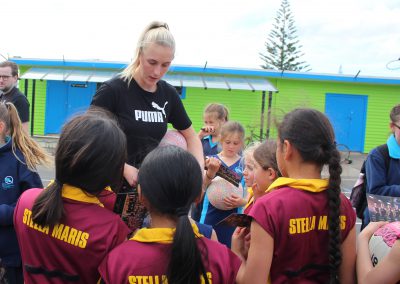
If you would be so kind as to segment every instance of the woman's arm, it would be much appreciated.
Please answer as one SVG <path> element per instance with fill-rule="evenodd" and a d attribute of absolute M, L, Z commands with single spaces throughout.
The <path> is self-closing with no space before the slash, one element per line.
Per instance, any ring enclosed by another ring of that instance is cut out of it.
<path fill-rule="evenodd" d="M 138 170 L 137 168 L 126 163 L 125 162 L 124 167 L 123 175 L 127 182 L 132 186 L 136 186 L 138 177 Z"/>
<path fill-rule="evenodd" d="M 193 127 L 194 126 L 190 126 L 190 127 L 184 130 L 179 130 L 179 131 L 185 138 L 187 143 L 188 149 L 188 151 L 194 155 L 194 156 L 198 161 L 201 167 L 201 169 L 204 169 L 204 161 L 202 145 L 200 140 Z"/>

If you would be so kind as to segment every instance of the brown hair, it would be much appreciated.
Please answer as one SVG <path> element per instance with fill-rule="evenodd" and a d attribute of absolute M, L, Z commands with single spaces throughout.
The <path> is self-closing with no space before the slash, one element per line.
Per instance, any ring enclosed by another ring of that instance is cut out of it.
<path fill-rule="evenodd" d="M 254 158 L 261 167 L 265 170 L 269 168 L 270 168 L 274 169 L 278 174 L 279 172 L 277 164 L 276 155 L 277 145 L 275 140 L 267 140 L 263 142 L 254 150 L 253 156 Z"/>
<path fill-rule="evenodd" d="M 243 127 L 239 122 L 233 121 L 229 121 L 224 124 L 221 129 L 221 140 L 223 140 L 229 135 L 234 133 L 238 133 L 241 137 L 242 141 L 243 139 L 244 141 L 245 131 Z"/>
<path fill-rule="evenodd" d="M 15 107 L 12 103 L 8 102 L 0 102 L 0 121 L 4 121 L 6 128 L 6 134 L 7 132 L 11 135 L 12 143 L 12 150 L 16 158 L 22 163 L 26 164 L 30 170 L 36 171 L 36 166 L 42 164 L 50 164 L 50 156 L 42 149 L 38 143 L 34 140 L 23 130 L 21 121 L 19 117 L 18 113 Z M 21 161 L 16 154 L 16 148 L 20 150 L 25 158 L 25 162 Z"/>
<path fill-rule="evenodd" d="M 204 114 L 215 113 L 217 114 L 217 118 L 218 120 L 222 120 L 226 122 L 228 121 L 229 112 L 227 108 L 224 105 L 216 103 L 212 103 L 208 105 L 207 105 L 204 111 Z"/>
<path fill-rule="evenodd" d="M 395 106 L 391 109 L 390 116 L 390 118 L 392 123 L 396 123 L 400 118 L 400 104 L 399 104 Z"/>
<path fill-rule="evenodd" d="M 18 76 L 18 65 L 15 63 L 11 61 L 5 61 L 0 63 L 0 68 L 9 67 L 11 68 L 12 76 Z"/>

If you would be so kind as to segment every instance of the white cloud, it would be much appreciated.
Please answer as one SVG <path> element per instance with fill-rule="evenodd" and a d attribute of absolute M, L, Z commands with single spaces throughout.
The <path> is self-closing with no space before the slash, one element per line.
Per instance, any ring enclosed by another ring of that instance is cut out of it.
<path fill-rule="evenodd" d="M 2 14 L 2 23 L 8 23 L 12 28 L 8 35 L 4 34 L 0 42 L 0 53 L 4 55 L 41 58 L 94 59 L 113 61 L 129 61 L 132 57 L 138 36 L 146 24 L 155 19 L 167 21 L 177 41 L 175 64 L 202 65 L 207 61 L 209 66 L 229 67 L 258 68 L 262 63 L 259 57 L 259 52 L 264 52 L 264 44 L 271 29 L 277 10 L 280 5 L 280 0 L 225 0 L 181 1 L 177 0 L 161 1 L 157 0 L 136 2 L 129 0 L 100 1 L 88 0 L 43 0 L 35 1 L 21 0 L 2 3 L 2 11 L 11 11 Z M 400 70 L 388 70 L 385 65 L 390 61 L 400 57 L 400 38 L 398 34 L 400 23 L 400 3 L 396 0 L 306 0 L 291 0 L 290 2 L 305 60 L 312 66 L 312 72 L 337 73 L 341 64 L 345 74 L 355 74 L 360 70 L 362 75 L 400 76 Z"/>

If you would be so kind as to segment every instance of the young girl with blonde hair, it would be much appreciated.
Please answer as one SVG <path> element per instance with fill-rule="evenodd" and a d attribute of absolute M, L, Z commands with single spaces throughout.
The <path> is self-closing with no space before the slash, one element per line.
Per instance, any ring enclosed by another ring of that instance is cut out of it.
<path fill-rule="evenodd" d="M 243 126 L 239 123 L 234 121 L 229 121 L 222 126 L 221 133 L 221 139 L 222 151 L 216 155 L 207 158 L 206 163 L 207 170 L 205 171 L 204 182 L 205 193 L 202 210 L 200 218 L 200 223 L 211 225 L 214 229 L 220 242 L 230 247 L 232 235 L 235 227 L 220 225 L 216 226 L 218 222 L 219 222 L 231 214 L 241 212 L 242 206 L 246 205 L 245 192 L 240 195 L 232 193 L 223 198 L 222 205 L 225 209 L 217 208 L 216 204 L 213 205 L 209 190 L 218 171 L 221 165 L 225 166 L 228 170 L 236 176 L 238 180 L 242 180 L 243 175 L 242 171 L 241 154 L 243 147 L 244 135 L 245 135 Z M 220 191 L 221 193 L 225 190 L 222 186 L 215 191 Z"/>
<path fill-rule="evenodd" d="M 212 103 L 207 105 L 204 111 L 203 115 L 204 125 L 201 129 L 198 135 L 202 142 L 204 156 L 217 155 L 221 150 L 221 146 L 219 142 L 220 138 L 220 133 L 222 125 L 228 121 L 229 113 L 228 109 L 224 105 L 216 103 Z"/>

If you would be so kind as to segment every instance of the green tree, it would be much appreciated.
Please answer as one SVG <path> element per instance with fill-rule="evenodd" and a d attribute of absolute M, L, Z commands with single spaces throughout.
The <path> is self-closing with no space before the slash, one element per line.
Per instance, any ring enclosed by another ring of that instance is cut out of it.
<path fill-rule="evenodd" d="M 278 10 L 275 22 L 266 42 L 265 41 L 266 53 L 260 53 L 260 57 L 265 63 L 260 67 L 267 69 L 297 71 L 311 71 L 310 66 L 305 61 L 301 61 L 301 57 L 305 54 L 300 51 L 302 46 L 300 44 L 296 34 L 297 30 L 296 29 L 288 0 L 282 0 L 280 9 Z"/>

